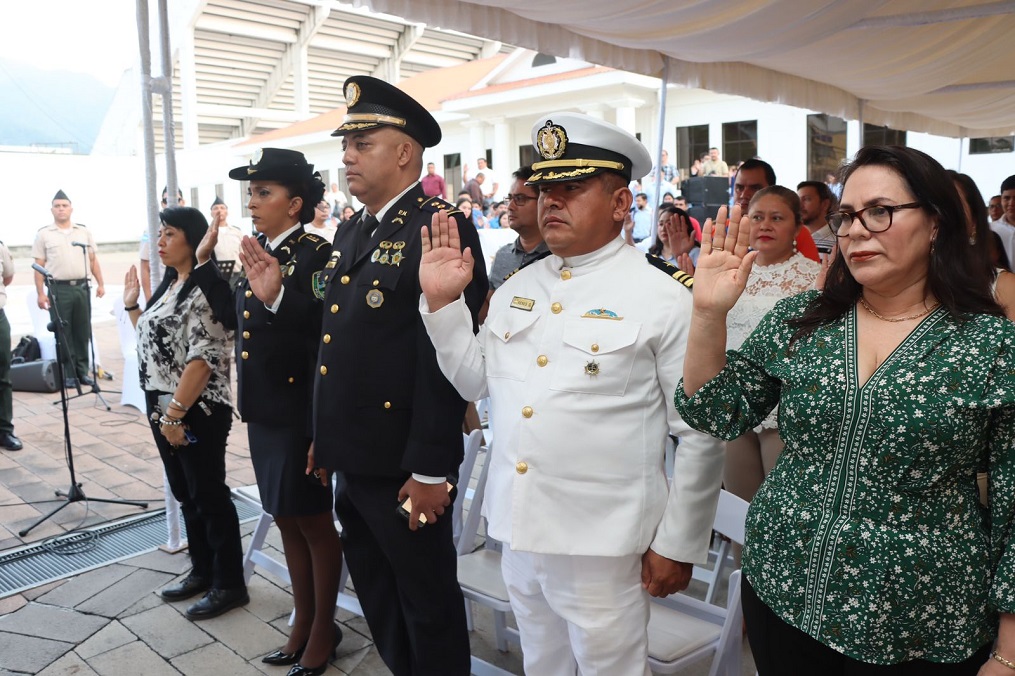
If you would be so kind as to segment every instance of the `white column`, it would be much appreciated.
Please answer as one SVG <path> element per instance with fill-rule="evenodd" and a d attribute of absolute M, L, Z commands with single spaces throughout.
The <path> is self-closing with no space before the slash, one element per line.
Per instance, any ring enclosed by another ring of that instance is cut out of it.
<path fill-rule="evenodd" d="M 196 148 L 200 145 L 198 122 L 196 107 L 196 68 L 194 38 L 194 29 L 192 25 L 188 25 L 183 30 L 183 36 L 177 52 L 179 60 L 182 123 L 183 149 L 190 149 Z"/>
<path fill-rule="evenodd" d="M 518 160 L 512 152 L 510 142 L 510 126 L 505 118 L 496 118 L 490 121 L 494 127 L 494 140 L 492 162 L 492 166 L 500 178 L 498 198 L 507 192 L 506 179 L 517 167 Z"/>
<path fill-rule="evenodd" d="M 477 120 L 470 120 L 462 123 L 469 131 L 469 142 L 468 149 L 469 155 L 463 158 L 463 164 L 469 167 L 468 177 L 473 178 L 477 168 L 476 163 L 476 159 L 481 156 L 485 156 L 486 145 L 485 138 L 485 125 L 483 121 Z"/>
<path fill-rule="evenodd" d="M 612 102 L 613 107 L 615 108 L 616 120 L 615 124 L 625 130 L 633 134 L 637 132 L 636 110 L 645 104 L 644 100 L 632 97 L 629 97 Z M 642 136 L 647 138 L 648 134 Z"/>

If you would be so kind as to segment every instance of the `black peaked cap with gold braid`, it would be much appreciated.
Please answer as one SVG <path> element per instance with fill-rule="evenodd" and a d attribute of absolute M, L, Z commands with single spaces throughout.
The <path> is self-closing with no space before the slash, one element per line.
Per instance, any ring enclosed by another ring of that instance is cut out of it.
<path fill-rule="evenodd" d="M 645 175 L 652 169 L 651 156 L 643 144 L 633 135 L 617 126 L 587 115 L 567 112 L 559 112 L 541 117 L 532 128 L 531 138 L 533 146 L 542 159 L 532 164 L 533 173 L 526 182 L 527 186 L 543 183 L 582 180 L 606 172 L 615 172 L 628 180 Z"/>
<path fill-rule="evenodd" d="M 440 126 L 429 112 L 413 98 L 398 88 L 382 80 L 369 76 L 353 76 L 346 80 L 343 89 L 347 107 L 347 113 L 341 125 L 331 135 L 341 136 L 355 132 L 389 126 L 401 130 L 427 148 L 436 146 L 442 138 Z"/>

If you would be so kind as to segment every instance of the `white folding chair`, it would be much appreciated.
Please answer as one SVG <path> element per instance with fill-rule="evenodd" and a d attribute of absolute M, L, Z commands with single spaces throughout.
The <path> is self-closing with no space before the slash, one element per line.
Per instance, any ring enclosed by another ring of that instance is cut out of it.
<path fill-rule="evenodd" d="M 471 603 L 476 602 L 493 610 L 496 648 L 505 653 L 510 643 L 520 646 L 518 630 L 507 625 L 507 616 L 511 609 L 501 570 L 501 554 L 497 544 L 487 536 L 484 548 L 473 551 L 482 519 L 481 512 L 491 457 L 487 454 L 463 528 L 458 544 L 458 579 L 466 600 L 466 607 L 471 629 Z M 511 674 L 472 655 L 471 673 L 477 676 L 502 676 Z"/>
<path fill-rule="evenodd" d="M 262 510 L 243 559 L 244 580 L 247 585 L 257 565 L 281 579 L 286 585 L 291 584 L 291 577 L 285 562 L 274 558 L 264 551 L 264 542 L 273 521 L 273 516 Z M 343 557 L 342 566 L 339 582 L 339 593 L 335 605 L 359 616 L 363 615 L 362 607 L 356 596 L 349 593 L 346 588 L 348 577 L 348 570 Z M 233 495 L 258 509 L 263 508 L 256 484 L 233 489 Z M 336 519 L 335 524 L 340 534 L 342 527 Z M 289 625 L 293 623 L 295 610 L 290 616 Z"/>
<path fill-rule="evenodd" d="M 729 576 L 727 607 L 724 608 L 692 598 L 684 594 L 675 594 L 663 599 L 654 599 L 650 605 L 650 618 L 648 628 L 649 652 L 649 664 L 654 673 L 673 674 L 696 662 L 711 657 L 712 661 L 709 676 L 737 676 L 741 673 L 742 641 L 742 610 L 740 596 L 740 570 L 735 570 Z M 741 545 L 744 539 L 744 525 L 748 506 L 747 502 L 723 490 L 720 496 L 713 529 Z"/>
<path fill-rule="evenodd" d="M 145 394 L 140 386 L 138 360 L 136 345 L 136 331 L 128 315 L 124 310 L 124 305 L 122 299 L 117 299 L 114 303 L 113 313 L 117 321 L 122 356 L 124 361 L 123 371 L 121 375 L 121 405 L 134 407 L 144 414 L 146 410 Z"/>
<path fill-rule="evenodd" d="M 452 511 L 453 525 L 453 536 L 456 546 L 461 536 L 463 525 L 463 512 L 466 500 L 474 499 L 474 489 L 469 486 L 477 458 L 484 438 L 482 429 L 476 429 L 467 435 L 463 434 L 464 453 L 462 462 L 459 468 L 458 483 L 458 490 Z"/>

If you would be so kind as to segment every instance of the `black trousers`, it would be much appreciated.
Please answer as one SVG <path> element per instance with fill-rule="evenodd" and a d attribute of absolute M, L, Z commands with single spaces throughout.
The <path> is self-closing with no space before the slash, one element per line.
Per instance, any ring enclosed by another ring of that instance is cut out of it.
<path fill-rule="evenodd" d="M 470 647 L 466 624 L 464 598 L 457 580 L 457 558 L 452 536 L 451 505 L 435 523 L 410 531 L 406 520 L 397 513 L 397 496 L 404 479 L 369 477 L 337 473 L 336 510 L 343 527 L 342 539 L 347 564 L 372 635 L 382 659 L 395 676 L 467 676 L 470 672 Z"/>
<path fill-rule="evenodd" d="M 209 404 L 210 416 L 197 404 L 183 418 L 198 442 L 174 449 L 161 434 L 158 423 L 150 420 L 151 413 L 156 407 L 159 393 L 146 391 L 147 408 L 153 435 L 166 471 L 170 489 L 180 505 L 185 524 L 194 574 L 211 580 L 214 588 L 231 589 L 244 587 L 241 542 L 238 518 L 225 478 L 225 456 L 226 442 L 232 423 L 231 406 L 220 404 Z"/>
<path fill-rule="evenodd" d="M 742 577 L 742 600 L 749 641 L 759 676 L 787 676 L 799 674 L 820 674 L 824 676 L 974 676 L 989 658 L 991 643 L 985 645 L 962 663 L 939 663 L 922 660 L 916 660 L 890 665 L 864 663 L 836 651 L 782 620 L 758 598 L 747 578 Z"/>

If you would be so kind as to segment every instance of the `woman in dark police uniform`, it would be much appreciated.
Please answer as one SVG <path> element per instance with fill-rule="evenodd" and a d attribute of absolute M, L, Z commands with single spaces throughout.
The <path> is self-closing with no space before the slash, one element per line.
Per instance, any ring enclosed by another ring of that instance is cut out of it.
<path fill-rule="evenodd" d="M 282 269 L 282 289 L 265 289 L 261 281 L 266 265 L 243 266 L 247 275 L 235 290 L 235 310 L 229 308 L 234 296 L 213 265 L 201 265 L 195 273 L 198 284 L 207 289 L 214 313 L 228 326 L 236 328 L 236 348 L 238 408 L 247 425 L 250 451 L 264 510 L 273 515 L 281 534 L 294 597 L 295 621 L 287 643 L 262 659 L 267 664 L 292 665 L 289 675 L 322 674 L 341 639 L 341 631 L 333 621 L 341 562 L 341 546 L 333 521 L 333 499 L 328 474 L 314 471 L 311 430 L 313 374 L 321 328 L 323 289 L 322 272 L 331 254 L 331 243 L 304 230 L 302 223 L 313 222 L 315 206 L 321 201 L 326 187 L 302 154 L 296 151 L 266 148 L 251 163 L 228 172 L 231 179 L 248 181 L 249 209 L 258 240 L 246 237 L 243 246 L 264 246 L 272 255 L 270 265 Z M 209 260 L 217 235 L 214 226 L 198 251 L 199 264 Z"/>

